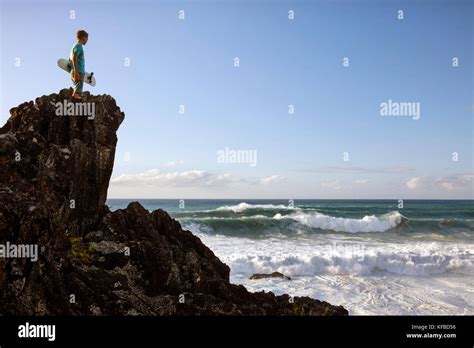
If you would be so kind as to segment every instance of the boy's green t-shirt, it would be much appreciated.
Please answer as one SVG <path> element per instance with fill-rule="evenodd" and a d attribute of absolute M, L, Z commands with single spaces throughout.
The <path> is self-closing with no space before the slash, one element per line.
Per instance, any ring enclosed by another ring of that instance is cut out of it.
<path fill-rule="evenodd" d="M 73 55 L 77 56 L 78 67 L 77 68 L 79 73 L 84 74 L 85 74 L 85 63 L 83 46 L 78 42 L 72 47 L 69 59 L 71 64 L 72 70 L 74 70 L 73 63 Z"/>

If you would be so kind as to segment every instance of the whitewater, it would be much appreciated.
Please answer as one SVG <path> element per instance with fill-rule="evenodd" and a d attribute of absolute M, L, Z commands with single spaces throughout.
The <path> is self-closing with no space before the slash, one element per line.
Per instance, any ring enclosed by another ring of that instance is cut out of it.
<path fill-rule="evenodd" d="M 231 270 L 231 281 L 245 286 L 251 291 L 271 291 L 277 294 L 287 293 L 296 296 L 308 296 L 343 306 L 355 315 L 416 314 L 439 315 L 458 314 L 474 314 L 474 206 L 472 201 L 410 201 L 402 211 L 394 201 L 304 201 L 292 206 L 283 201 L 219 201 L 199 200 L 188 202 L 186 209 L 176 209 L 175 201 L 151 200 L 142 202 L 147 209 L 164 208 L 186 228 L 199 237 Z M 249 280 L 253 273 L 270 273 L 276 271 L 290 276 L 293 280 L 275 279 Z M 112 207 L 120 208 L 123 202 L 113 201 Z"/>

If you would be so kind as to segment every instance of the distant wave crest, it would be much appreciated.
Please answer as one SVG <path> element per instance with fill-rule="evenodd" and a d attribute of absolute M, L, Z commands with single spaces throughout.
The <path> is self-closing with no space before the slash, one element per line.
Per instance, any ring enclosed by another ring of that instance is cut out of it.
<path fill-rule="evenodd" d="M 264 209 L 268 210 L 275 209 L 295 209 L 288 206 L 283 205 L 263 204 L 251 204 L 243 202 L 236 205 L 226 206 L 222 206 L 215 209 L 217 211 L 231 211 L 235 213 L 238 213 L 243 212 L 247 210 L 254 209 Z"/>
<path fill-rule="evenodd" d="M 326 215 L 316 212 L 309 212 L 298 211 L 292 214 L 286 215 L 276 214 L 273 218 L 278 220 L 283 219 L 291 219 L 309 227 L 340 232 L 358 233 L 359 232 L 384 232 L 393 228 L 402 222 L 403 217 L 397 210 L 380 216 L 370 215 L 372 216 L 364 216 L 363 218 L 359 219 L 336 217 Z"/>
<path fill-rule="evenodd" d="M 219 216 L 192 216 L 191 220 L 204 222 L 221 221 L 221 225 L 218 226 L 214 224 L 213 227 L 218 227 L 222 228 L 231 227 L 226 225 L 232 223 L 232 227 L 236 228 L 236 223 L 240 221 L 243 228 L 245 223 L 249 223 L 248 227 L 256 227 L 255 222 L 260 221 L 270 227 L 275 227 L 275 225 L 268 225 L 270 220 L 276 223 L 279 221 L 297 224 L 302 225 L 307 228 L 330 231 L 351 233 L 368 232 L 384 232 L 396 227 L 402 222 L 403 216 L 397 211 L 393 211 L 379 216 L 373 215 L 367 215 L 361 218 L 338 217 L 324 214 L 314 210 L 302 209 L 298 207 L 291 207 L 283 205 L 265 204 L 251 204 L 244 202 L 234 205 L 226 205 L 205 212 L 211 214 L 215 212 L 224 213 L 228 212 L 231 215 Z M 245 215 L 239 214 L 244 212 L 251 215 Z M 284 226 L 289 227 L 286 223 Z"/>

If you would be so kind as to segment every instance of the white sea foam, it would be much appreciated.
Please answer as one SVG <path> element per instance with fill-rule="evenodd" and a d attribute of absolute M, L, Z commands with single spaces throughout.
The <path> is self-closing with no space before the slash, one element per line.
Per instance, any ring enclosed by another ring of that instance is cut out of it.
<path fill-rule="evenodd" d="M 226 206 L 224 206 L 216 208 L 216 211 L 231 211 L 235 213 L 239 213 L 250 209 L 269 209 L 267 210 L 274 209 L 295 209 L 288 206 L 283 205 L 263 204 L 250 204 L 243 202 L 236 205 Z"/>
<path fill-rule="evenodd" d="M 352 275 L 321 275 L 313 277 L 292 278 L 291 282 L 275 278 L 263 279 L 257 281 L 248 279 L 248 277 L 241 274 L 231 274 L 231 282 L 244 285 L 251 292 L 270 291 L 278 295 L 283 294 L 289 294 L 295 296 L 307 296 L 337 305 L 343 305 L 351 315 L 474 315 L 474 297 L 471 292 L 474 287 L 474 277 L 460 276 L 446 273 L 441 275 L 429 277 L 413 277 L 394 275 L 389 275 L 381 277 Z"/>
<path fill-rule="evenodd" d="M 363 218 L 359 219 L 336 217 L 326 215 L 316 212 L 304 212 L 299 210 L 289 215 L 285 215 L 277 214 L 272 218 L 277 219 L 291 219 L 309 227 L 340 232 L 347 232 L 351 233 L 364 232 L 384 232 L 397 226 L 402 220 L 402 216 L 399 212 L 395 211 L 379 216 L 372 215 L 370 216 L 364 216 Z"/>
<path fill-rule="evenodd" d="M 208 235 L 207 226 L 193 224 L 184 226 L 196 234 L 226 263 L 230 266 L 232 272 L 250 275 L 254 273 L 265 273 L 277 271 L 292 276 L 314 276 L 320 274 L 348 274 L 367 275 L 382 272 L 404 275 L 417 276 L 424 276 L 444 273 L 454 270 L 473 270 L 474 260 L 474 249 L 472 245 L 454 244 L 443 244 L 435 242 L 369 244 L 355 241 L 349 241 L 319 242 L 313 239 L 287 238 L 271 238 L 263 240 L 256 240 L 218 235 Z"/>
<path fill-rule="evenodd" d="M 344 306 L 352 314 L 422 314 L 426 315 L 440 314 L 473 315 L 474 311 L 474 244 L 466 242 L 455 243 L 419 241 L 403 242 L 390 242 L 383 240 L 368 240 L 365 234 L 316 234 L 304 237 L 282 237 L 259 240 L 218 235 L 205 224 L 193 223 L 184 226 L 200 237 L 231 270 L 231 281 L 245 285 L 251 291 L 271 291 L 277 294 L 287 293 L 296 296 L 308 296 L 335 304 Z M 276 279 L 249 280 L 249 276 L 254 273 L 268 273 L 277 271 L 292 277 L 291 281 Z"/>
<path fill-rule="evenodd" d="M 451 270 L 469 267 L 473 265 L 472 255 L 467 252 L 457 253 L 453 250 L 420 250 L 416 253 L 408 251 L 373 250 L 359 253 L 341 252 L 331 252 L 331 246 L 328 246 L 328 251 L 321 250 L 320 254 L 316 255 L 296 253 L 295 255 L 290 254 L 284 255 L 257 255 L 247 254 L 227 259 L 233 272 L 248 274 L 259 273 L 270 273 L 276 271 L 292 276 L 314 276 L 320 274 L 348 274 L 367 275 L 382 271 L 401 275 L 422 276 L 445 273 Z"/>

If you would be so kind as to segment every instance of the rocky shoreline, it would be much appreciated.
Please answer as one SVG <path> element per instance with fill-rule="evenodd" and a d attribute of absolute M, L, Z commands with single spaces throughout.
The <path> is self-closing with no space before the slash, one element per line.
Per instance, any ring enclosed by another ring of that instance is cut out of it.
<path fill-rule="evenodd" d="M 269 292 L 250 293 L 242 286 L 229 283 L 229 267 L 223 263 L 192 233 L 182 229 L 180 224 L 161 209 L 149 212 L 137 202 L 130 203 L 127 208 L 111 212 L 105 204 L 109 182 L 113 167 L 117 140 L 116 132 L 125 116 L 112 97 L 107 95 L 93 96 L 86 94 L 84 102 L 93 104 L 94 115 L 73 116 L 69 115 L 58 116 L 56 106 L 71 98 L 71 90 L 65 89 L 58 93 L 40 97 L 10 110 L 11 116 L 0 132 L 0 244 L 37 245 L 39 249 L 36 262 L 28 258 L 0 257 L 0 313 L 7 315 L 348 315 L 343 307 L 305 297 L 276 296 Z"/>

